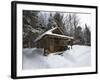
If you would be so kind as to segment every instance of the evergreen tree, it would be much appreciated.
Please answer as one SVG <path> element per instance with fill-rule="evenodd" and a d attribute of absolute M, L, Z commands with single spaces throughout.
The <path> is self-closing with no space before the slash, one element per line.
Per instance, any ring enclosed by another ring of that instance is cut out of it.
<path fill-rule="evenodd" d="M 83 33 L 82 35 L 82 29 L 79 25 L 76 29 L 76 33 L 75 31 L 76 34 L 75 39 L 80 41 L 78 43 L 80 44 L 84 44 L 83 39 L 83 35 L 82 37 Z"/>
<path fill-rule="evenodd" d="M 91 45 L 91 33 L 87 25 L 88 24 L 85 24 L 84 35 L 84 40 L 86 45 Z"/>
<path fill-rule="evenodd" d="M 58 12 L 57 11 L 54 15 L 54 19 L 56 23 L 57 26 L 62 30 L 65 35 L 66 35 L 66 30 L 65 25 L 63 19 L 64 18 L 63 14 L 62 14 Z"/>
<path fill-rule="evenodd" d="M 54 24 L 54 19 L 52 13 L 50 13 L 50 15 L 48 19 L 48 22 L 47 27 L 48 25 L 47 30 L 48 30 L 52 28 Z"/>
<path fill-rule="evenodd" d="M 37 17 L 38 13 L 37 11 L 25 11 L 27 10 L 23 11 L 23 47 L 27 47 L 30 48 L 34 46 L 33 43 L 34 35 L 35 35 L 33 31 L 34 28 L 37 28 L 38 20 L 38 15 Z"/>

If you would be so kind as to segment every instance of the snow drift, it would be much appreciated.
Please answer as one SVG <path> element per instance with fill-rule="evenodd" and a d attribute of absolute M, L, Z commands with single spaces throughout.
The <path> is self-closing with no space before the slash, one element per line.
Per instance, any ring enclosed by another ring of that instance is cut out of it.
<path fill-rule="evenodd" d="M 87 46 L 73 45 L 73 48 L 69 50 L 64 51 L 63 54 L 59 55 L 53 54 L 51 54 L 47 56 L 43 56 L 43 51 L 44 53 L 43 49 L 31 48 L 32 49 L 28 48 L 24 48 L 23 51 L 23 56 L 22 60 L 23 58 L 22 63 L 23 61 L 22 68 L 25 69 L 41 69 L 45 68 L 43 69 L 48 68 L 60 68 L 75 67 L 82 67 L 91 66 L 91 47 Z"/>

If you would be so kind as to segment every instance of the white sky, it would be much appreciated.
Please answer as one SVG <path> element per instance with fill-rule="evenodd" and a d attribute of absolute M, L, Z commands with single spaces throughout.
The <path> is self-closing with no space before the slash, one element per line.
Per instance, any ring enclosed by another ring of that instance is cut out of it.
<path fill-rule="evenodd" d="M 83 29 L 85 26 L 86 23 L 87 25 L 91 30 L 91 25 L 92 25 L 91 21 L 92 19 L 91 14 L 77 14 L 80 20 L 80 24 Z"/>

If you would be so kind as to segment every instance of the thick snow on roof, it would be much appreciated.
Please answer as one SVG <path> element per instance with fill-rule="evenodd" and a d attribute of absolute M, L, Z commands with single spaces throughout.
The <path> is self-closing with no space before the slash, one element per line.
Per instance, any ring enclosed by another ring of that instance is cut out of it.
<path fill-rule="evenodd" d="M 54 27 L 56 28 L 53 28 L 47 31 L 38 37 L 36 38 L 35 42 L 39 40 L 44 36 L 46 35 L 50 35 L 59 37 L 64 38 L 68 38 L 73 39 L 73 37 L 71 37 L 63 35 L 53 33 L 51 32 L 59 27 Z"/>

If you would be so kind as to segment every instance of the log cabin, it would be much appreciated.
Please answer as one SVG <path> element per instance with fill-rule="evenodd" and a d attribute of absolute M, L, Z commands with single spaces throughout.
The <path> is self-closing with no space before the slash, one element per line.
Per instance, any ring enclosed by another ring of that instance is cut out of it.
<path fill-rule="evenodd" d="M 36 47 L 39 48 L 43 48 L 44 50 L 44 55 L 51 54 L 49 53 L 54 53 L 62 51 L 67 50 L 69 44 L 72 45 L 73 41 L 73 37 L 71 37 L 64 35 L 63 31 L 58 27 L 53 27 L 53 28 L 45 32 L 41 35 L 35 39 Z"/>

